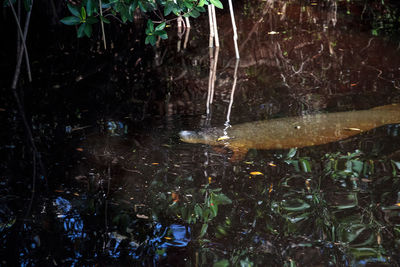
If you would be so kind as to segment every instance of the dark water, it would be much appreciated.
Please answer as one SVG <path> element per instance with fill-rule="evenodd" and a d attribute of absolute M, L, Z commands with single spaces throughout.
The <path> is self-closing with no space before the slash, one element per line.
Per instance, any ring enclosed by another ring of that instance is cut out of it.
<path fill-rule="evenodd" d="M 0 115 L 10 128 L 2 133 L 1 154 L 1 256 L 3 265 L 76 266 L 131 266 L 200 266 L 213 264 L 217 266 L 399 266 L 400 229 L 400 148 L 399 125 L 387 125 L 338 142 L 290 150 L 250 150 L 243 160 L 231 161 L 231 151 L 202 144 L 190 144 L 180 141 L 178 133 L 183 130 L 197 130 L 207 127 L 224 127 L 244 122 L 328 112 L 359 110 L 400 102 L 400 63 L 398 21 L 398 9 L 389 3 L 328 1 L 269 1 L 258 3 L 238 2 L 236 17 L 241 58 L 237 70 L 229 14 L 222 12 L 218 18 L 221 47 L 216 58 L 215 49 L 208 49 L 208 32 L 206 16 L 191 23 L 193 28 L 180 38 L 174 34 L 175 27 L 170 28 L 170 39 L 153 49 L 148 47 L 145 51 L 156 58 L 134 53 L 140 46 L 133 39 L 109 57 L 94 53 L 92 58 L 81 61 L 82 55 L 65 50 L 63 56 L 38 60 L 37 82 L 25 101 L 28 111 L 33 117 L 34 130 L 47 168 L 47 189 L 40 185 L 31 203 L 32 160 L 24 157 L 23 130 L 15 123 L 17 115 L 7 103 Z M 74 71 L 65 68 L 82 61 Z M 206 105 L 213 86 L 213 102 Z M 33 206 L 30 213 L 25 214 L 30 202 Z M 45 184 L 44 178 L 38 177 L 37 183 Z"/>

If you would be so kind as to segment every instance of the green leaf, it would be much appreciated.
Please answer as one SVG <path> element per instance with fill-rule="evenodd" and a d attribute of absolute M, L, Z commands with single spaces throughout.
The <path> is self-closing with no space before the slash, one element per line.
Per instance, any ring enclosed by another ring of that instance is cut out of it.
<path fill-rule="evenodd" d="M 71 16 L 67 17 L 66 17 L 60 20 L 60 22 L 66 25 L 76 25 L 80 24 L 81 21 L 79 17 Z"/>
<path fill-rule="evenodd" d="M 184 4 L 189 10 L 193 8 L 193 4 L 189 2 L 185 1 L 184 0 Z"/>
<path fill-rule="evenodd" d="M 163 30 L 161 31 L 156 31 L 155 30 L 154 35 L 160 36 L 161 39 L 167 39 L 168 37 L 167 33 L 165 33 L 167 32 Z"/>
<path fill-rule="evenodd" d="M 221 193 L 219 194 L 215 194 L 213 193 L 211 194 L 212 200 L 216 205 L 222 204 L 222 205 L 226 204 L 230 204 L 232 203 L 231 199 L 230 199 L 225 195 Z"/>
<path fill-rule="evenodd" d="M 86 23 L 84 30 L 85 33 L 87 37 L 91 37 L 92 31 L 92 25 L 88 23 Z"/>
<path fill-rule="evenodd" d="M 205 234 L 206 233 L 208 228 L 208 224 L 204 223 L 202 226 L 200 233 L 199 238 L 202 238 Z"/>
<path fill-rule="evenodd" d="M 299 160 L 302 168 L 304 172 L 311 172 L 311 167 L 309 161 L 306 159 L 301 159 Z"/>
<path fill-rule="evenodd" d="M 146 31 L 145 31 L 148 36 L 149 34 L 154 32 L 154 25 L 153 21 L 149 19 L 147 22 L 147 26 Z"/>
<path fill-rule="evenodd" d="M 202 207 L 201 209 L 200 205 L 196 204 L 194 210 L 196 216 L 200 218 L 202 217 Z"/>
<path fill-rule="evenodd" d="M 213 264 L 213 267 L 225 267 L 230 266 L 230 264 L 228 260 L 226 259 L 219 261 Z"/>
<path fill-rule="evenodd" d="M 84 20 L 86 20 L 86 16 L 87 16 L 85 8 L 82 6 L 81 9 L 81 16 L 82 20 L 86 21 Z"/>
<path fill-rule="evenodd" d="M 163 21 L 162 23 L 158 25 L 155 29 L 155 31 L 160 31 L 164 29 L 166 25 L 165 21 L 164 23 Z"/>
<path fill-rule="evenodd" d="M 205 0 L 200 0 L 197 6 L 201 7 L 203 6 L 208 2 Z"/>
<path fill-rule="evenodd" d="M 222 9 L 223 9 L 223 7 L 222 3 L 218 0 L 210 0 L 211 4 L 212 4 L 216 7 Z"/>
<path fill-rule="evenodd" d="M 288 159 L 290 159 L 294 157 L 297 151 L 297 148 L 291 148 L 288 153 L 287 156 Z"/>
<path fill-rule="evenodd" d="M 134 12 L 138 6 L 138 0 L 134 0 L 129 7 L 129 12 L 132 16 Z"/>
<path fill-rule="evenodd" d="M 195 8 L 194 11 L 193 9 L 191 13 L 190 11 L 190 16 L 193 16 L 191 17 L 196 18 L 200 16 L 200 14 Z"/>
<path fill-rule="evenodd" d="M 352 160 L 352 166 L 353 170 L 359 174 L 360 175 L 363 169 L 363 165 L 364 165 L 362 161 L 356 160 Z"/>
<path fill-rule="evenodd" d="M 147 11 L 146 6 L 141 2 L 143 1 L 139 1 L 138 4 L 139 7 L 143 13 L 146 13 Z"/>
<path fill-rule="evenodd" d="M 167 16 L 173 11 L 174 7 L 174 3 L 172 2 L 167 2 L 164 8 L 164 16 Z"/>
<path fill-rule="evenodd" d="M 94 4 L 93 0 L 87 0 L 86 8 L 88 16 L 92 16 L 94 10 L 95 2 Z"/>
<path fill-rule="evenodd" d="M 209 220 L 210 209 L 206 208 L 202 210 L 202 215 L 204 223 L 205 222 Z"/>
<path fill-rule="evenodd" d="M 197 6 L 195 9 L 199 12 L 205 12 L 206 11 L 204 7 L 202 6 Z"/>
<path fill-rule="evenodd" d="M 149 43 L 154 46 L 156 43 L 156 36 L 152 35 L 148 35 L 145 40 L 145 44 L 149 44 Z"/>
<path fill-rule="evenodd" d="M 206 0 L 200 0 L 198 4 L 198 7 L 202 7 L 207 3 Z"/>
<path fill-rule="evenodd" d="M 218 213 L 218 205 L 214 204 L 216 203 L 211 203 L 210 206 L 212 217 L 216 217 Z"/>
<path fill-rule="evenodd" d="M 73 6 L 69 4 L 67 6 L 69 10 L 73 15 L 77 17 L 81 17 L 77 7 Z"/>
<path fill-rule="evenodd" d="M 82 38 L 83 37 L 85 33 L 84 34 L 85 24 L 87 23 L 84 23 L 79 26 L 77 34 L 78 38 Z"/>
<path fill-rule="evenodd" d="M 128 8 L 127 7 L 123 5 L 119 5 L 119 9 L 118 11 L 120 12 L 121 18 L 124 23 L 129 20 L 130 21 L 132 21 L 133 18 L 130 13 Z"/>

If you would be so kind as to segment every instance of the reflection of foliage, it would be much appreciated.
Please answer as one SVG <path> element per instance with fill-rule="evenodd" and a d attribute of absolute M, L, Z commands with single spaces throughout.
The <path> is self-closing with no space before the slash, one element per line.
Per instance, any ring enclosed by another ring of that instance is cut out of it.
<path fill-rule="evenodd" d="M 379 3 L 376 1 L 365 1 L 362 16 L 364 19 L 366 18 L 370 19 L 372 28 L 371 32 L 373 36 L 384 35 L 388 35 L 392 37 L 396 37 L 399 32 L 400 20 L 400 16 L 398 8 L 394 4 L 389 1 L 379 1 Z"/>
<path fill-rule="evenodd" d="M 185 190 L 181 190 L 178 192 L 172 192 L 170 198 L 166 198 L 165 185 L 161 182 L 154 179 L 151 189 L 153 192 L 157 187 L 160 192 L 156 197 L 155 203 L 158 207 L 158 212 L 162 214 L 155 214 L 156 217 L 160 217 L 163 213 L 167 215 L 180 218 L 186 223 L 195 225 L 199 223 L 202 225 L 197 237 L 201 238 L 205 235 L 209 226 L 213 219 L 217 216 L 220 205 L 232 204 L 232 202 L 228 197 L 221 192 L 222 188 L 211 188 L 208 183 L 200 190 L 190 187 Z M 190 181 L 193 177 L 188 177 L 185 181 Z M 224 230 L 220 227 L 219 231 L 224 234 Z M 175 181 L 179 183 L 180 178 Z M 173 186 L 179 186 L 177 184 Z"/>
<path fill-rule="evenodd" d="M 253 190 L 247 197 L 255 202 L 253 208 L 238 207 L 237 210 L 247 210 L 248 214 L 238 222 L 239 213 L 231 217 L 231 226 L 229 232 L 234 234 L 233 239 L 240 241 L 253 243 L 254 249 L 258 248 L 264 250 L 257 257 L 249 251 L 245 252 L 240 259 L 248 258 L 251 262 L 256 263 L 270 253 L 276 256 L 278 252 L 274 248 L 278 243 L 282 246 L 279 251 L 283 256 L 275 265 L 283 265 L 290 266 L 294 264 L 307 265 L 313 262 L 311 254 L 329 264 L 341 265 L 347 263 L 357 264 L 364 262 L 387 262 L 394 253 L 389 242 L 384 246 L 382 240 L 394 235 L 398 235 L 395 224 L 390 226 L 381 217 L 382 211 L 389 216 L 394 216 L 396 198 L 387 196 L 392 201 L 386 204 L 368 195 L 370 191 L 378 188 L 387 178 L 378 178 L 384 172 L 397 176 L 399 162 L 383 158 L 379 160 L 369 157 L 358 150 L 347 154 L 339 153 L 327 154 L 321 158 L 322 166 L 318 166 L 319 162 L 315 158 L 299 156 L 294 148 L 285 156 L 280 157 L 280 162 L 275 162 L 279 166 L 289 165 L 294 169 L 277 183 L 273 182 L 268 186 L 262 183 L 253 184 Z M 241 236 L 237 231 L 238 224 L 243 225 L 251 225 L 246 231 L 247 235 Z M 238 263 L 232 255 L 220 263 Z M 311 258 L 299 255 L 309 252 Z M 264 169 L 263 173 L 268 175 L 269 171 Z"/>

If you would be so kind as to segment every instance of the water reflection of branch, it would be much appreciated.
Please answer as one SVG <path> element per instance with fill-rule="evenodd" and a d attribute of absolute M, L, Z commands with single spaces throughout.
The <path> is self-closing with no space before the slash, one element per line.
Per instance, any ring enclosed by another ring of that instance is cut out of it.
<path fill-rule="evenodd" d="M 393 84 L 393 85 L 396 89 L 400 89 L 400 87 L 396 85 L 396 80 L 390 80 L 383 77 L 382 78 L 383 71 L 373 66 L 369 65 L 364 64 L 366 65 L 365 66 L 370 68 L 378 72 L 377 78 L 378 78 L 387 82 L 389 82 Z"/>
<path fill-rule="evenodd" d="M 214 53 L 214 49 L 210 48 L 210 65 L 209 80 L 208 87 L 207 104 L 206 102 L 207 110 L 207 116 L 209 116 L 211 112 L 210 111 L 210 105 L 212 104 L 213 100 L 214 91 L 216 78 L 216 72 L 218 61 L 219 47 L 216 47 Z"/>
<path fill-rule="evenodd" d="M 239 50 L 242 50 L 245 46 L 252 36 L 254 32 L 256 32 L 260 23 L 264 21 L 264 17 L 271 8 L 271 4 L 268 2 L 267 1 L 262 12 L 261 18 L 254 24 L 252 28 L 249 32 L 247 37 L 242 43 L 240 46 Z"/>
<path fill-rule="evenodd" d="M 237 82 L 237 72 L 239 64 L 239 59 L 237 59 L 235 65 L 235 67 L 233 77 L 233 81 L 231 93 L 229 107 L 228 106 L 227 119 L 225 125 L 226 126 L 225 130 L 225 132 L 227 128 L 230 127 L 230 116 L 233 103 L 234 95 Z M 226 136 L 226 131 L 225 134 Z"/>

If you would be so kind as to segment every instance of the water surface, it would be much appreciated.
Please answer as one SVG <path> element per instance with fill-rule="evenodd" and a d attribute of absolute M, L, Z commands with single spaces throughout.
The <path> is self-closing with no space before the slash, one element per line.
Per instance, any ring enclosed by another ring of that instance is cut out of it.
<path fill-rule="evenodd" d="M 22 264 L 87 265 L 199 266 L 214 264 L 221 266 L 359 266 L 372 265 L 395 266 L 399 265 L 400 153 L 399 125 L 383 126 L 340 141 L 318 146 L 280 150 L 250 150 L 243 160 L 232 162 L 230 150 L 201 144 L 187 144 L 179 140 L 178 133 L 183 130 L 198 130 L 209 127 L 226 127 L 244 122 L 330 112 L 358 110 L 400 102 L 400 56 L 398 48 L 399 33 L 375 13 L 387 14 L 396 9 L 388 4 L 334 1 L 266 1 L 261 4 L 245 1 L 237 5 L 236 20 L 239 32 L 240 62 L 235 60 L 229 14 L 222 12 L 218 18 L 221 46 L 219 50 L 208 48 L 208 33 L 206 16 L 193 22 L 191 30 L 177 36 L 171 30 L 170 39 L 154 48 L 155 60 L 129 61 L 116 55 L 114 64 L 118 74 L 104 88 L 94 74 L 81 75 L 72 83 L 81 94 L 79 99 L 85 99 L 85 89 L 99 86 L 103 90 L 93 100 L 100 107 L 80 108 L 64 119 L 61 130 L 65 136 L 63 144 L 47 144 L 56 157 L 48 161 L 51 192 L 47 198 L 37 201 L 32 218 L 23 223 L 24 238 L 15 256 Z M 18 212 L 13 212 L 12 197 L 7 194 L 2 209 L 2 235 L 9 243 Z M 108 67 L 97 67 L 99 73 L 106 72 Z M 140 77 L 134 69 L 149 73 Z M 114 91 L 120 92 L 121 96 L 109 97 Z M 3 183 L 8 184 L 6 174 Z"/>

